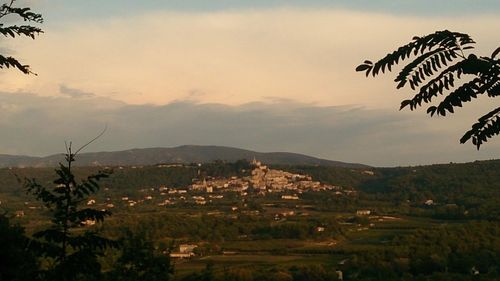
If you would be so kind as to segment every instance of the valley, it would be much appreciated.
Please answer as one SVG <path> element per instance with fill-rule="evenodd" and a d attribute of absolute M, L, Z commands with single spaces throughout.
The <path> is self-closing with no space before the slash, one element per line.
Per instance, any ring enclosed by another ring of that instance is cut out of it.
<path fill-rule="evenodd" d="M 80 179 L 101 169 L 113 169 L 111 177 L 105 180 L 97 194 L 82 204 L 90 208 L 110 210 L 113 214 L 102 223 L 89 222 L 82 226 L 82 231 L 94 229 L 111 238 L 119 238 L 125 230 L 145 234 L 164 255 L 170 255 L 175 269 L 173 276 L 178 280 L 186 280 L 209 269 L 213 275 L 227 274 L 229 268 L 234 275 L 249 272 L 255 276 L 277 271 L 292 274 L 294 270 L 307 270 L 318 267 L 327 274 L 346 277 L 364 274 L 365 267 L 399 268 L 400 272 L 393 276 L 414 270 L 419 252 L 412 252 L 413 243 L 423 244 L 422 232 L 442 238 L 442 231 L 454 237 L 469 227 L 478 232 L 467 239 L 487 239 L 488 243 L 498 243 L 498 238 L 489 237 L 499 229 L 499 190 L 496 184 L 500 174 L 496 172 L 500 165 L 499 161 L 400 168 L 351 168 L 301 165 L 265 165 L 256 160 L 250 161 L 242 160 L 234 162 L 219 161 L 201 164 L 161 164 L 148 166 L 78 167 L 75 172 Z M 30 233 L 45 228 L 49 222 L 46 208 L 24 193 L 21 178 L 30 177 L 37 178 L 41 184 L 50 184 L 53 177 L 51 168 L 12 168 L 0 170 L 1 191 L 1 207 Z M 439 247 L 444 246 L 442 241 L 425 250 L 438 255 L 445 254 Z M 112 263 L 112 258 L 105 258 L 104 264 Z M 487 262 L 483 267 L 492 270 Z M 476 243 L 474 247 L 486 247 Z M 447 253 L 442 259 L 450 258 Z"/>

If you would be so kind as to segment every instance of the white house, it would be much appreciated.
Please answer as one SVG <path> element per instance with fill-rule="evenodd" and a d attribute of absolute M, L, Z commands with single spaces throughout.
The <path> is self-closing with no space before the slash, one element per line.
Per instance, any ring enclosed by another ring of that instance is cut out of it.
<path fill-rule="evenodd" d="M 369 210 L 357 210 L 356 214 L 360 216 L 369 215 L 371 214 L 371 211 Z"/>

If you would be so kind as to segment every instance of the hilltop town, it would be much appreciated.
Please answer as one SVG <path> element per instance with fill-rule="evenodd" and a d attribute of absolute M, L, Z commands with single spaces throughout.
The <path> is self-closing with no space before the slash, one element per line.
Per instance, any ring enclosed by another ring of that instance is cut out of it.
<path fill-rule="evenodd" d="M 192 202 L 198 205 L 204 205 L 211 201 L 224 198 L 224 193 L 230 192 L 235 193 L 243 197 L 250 195 L 261 196 L 265 196 L 269 194 L 281 194 L 280 198 L 284 200 L 298 200 L 303 192 L 310 191 L 331 191 L 338 195 L 353 195 L 357 192 L 352 188 L 346 188 L 339 186 L 332 185 L 313 180 L 311 176 L 307 175 L 289 172 L 270 168 L 254 158 L 250 163 L 250 171 L 243 170 L 242 172 L 248 176 L 215 177 L 210 175 L 203 175 L 198 169 L 198 176 L 192 179 L 192 183 L 184 188 L 171 188 L 164 185 L 158 187 L 144 188 L 138 190 L 144 194 L 143 198 L 132 199 L 131 197 L 127 196 L 122 197 L 122 201 L 124 201 L 131 207 L 146 201 L 158 201 L 153 197 L 158 196 L 162 198 L 157 205 L 161 206 L 174 205 L 178 202 Z M 173 165 L 159 165 L 160 168 L 171 168 Z M 176 164 L 176 167 L 181 167 L 183 164 Z M 113 207 L 113 205 L 109 205 L 106 207 Z M 200 168 L 202 164 L 198 164 Z"/>
<path fill-rule="evenodd" d="M 252 197 L 269 198 L 273 200 L 292 201 L 302 199 L 303 193 L 310 192 L 330 191 L 336 197 L 350 197 L 358 194 L 355 189 L 325 183 L 313 180 L 310 175 L 290 172 L 271 168 L 254 158 L 252 162 L 246 162 L 236 175 L 227 176 L 226 172 L 218 176 L 211 173 L 205 173 L 205 164 L 163 164 L 155 165 L 156 169 L 194 169 L 194 176 L 189 184 L 173 187 L 167 184 L 169 178 L 165 178 L 163 185 L 160 180 L 157 185 L 147 186 L 137 186 L 125 189 L 115 187 L 111 188 L 104 187 L 101 195 L 89 199 L 86 205 L 103 210 L 110 210 L 118 208 L 134 208 L 142 205 L 148 208 L 195 205 L 199 206 L 208 205 L 220 205 L 216 202 L 242 202 Z M 15 213 L 17 217 L 22 217 L 39 209 L 44 209 L 41 205 L 27 200 Z M 134 170 L 143 170 L 147 167 L 139 166 L 124 167 L 120 166 L 116 168 L 121 172 L 125 169 Z M 92 225 L 95 223 L 88 221 L 85 225 Z M 233 205 L 232 209 L 239 209 Z"/>
<path fill-rule="evenodd" d="M 251 163 L 252 170 L 250 176 L 242 177 L 238 177 L 234 176 L 230 178 L 216 178 L 209 176 L 202 179 L 199 178 L 193 179 L 193 184 L 188 187 L 191 191 L 203 191 L 207 193 L 221 192 L 225 192 L 229 191 L 238 192 L 243 196 L 247 195 L 250 190 L 260 195 L 266 195 L 266 193 L 278 193 L 283 192 L 296 194 L 294 196 L 284 195 L 283 199 L 293 199 L 298 198 L 297 195 L 305 191 L 335 190 L 338 194 L 355 192 L 352 190 L 345 190 L 341 187 L 322 183 L 318 181 L 313 181 L 310 175 L 296 174 L 280 170 L 272 169 L 255 159 Z"/>

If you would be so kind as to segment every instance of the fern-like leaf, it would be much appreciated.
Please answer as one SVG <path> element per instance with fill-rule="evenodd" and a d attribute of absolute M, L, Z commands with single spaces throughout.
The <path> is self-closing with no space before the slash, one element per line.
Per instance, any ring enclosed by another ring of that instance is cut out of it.
<path fill-rule="evenodd" d="M 466 132 L 460 140 L 461 143 L 464 143 L 471 139 L 473 144 L 479 149 L 481 145 L 485 142 L 490 138 L 500 133 L 500 106 L 494 110 L 483 116 L 474 124 L 470 130 Z"/>

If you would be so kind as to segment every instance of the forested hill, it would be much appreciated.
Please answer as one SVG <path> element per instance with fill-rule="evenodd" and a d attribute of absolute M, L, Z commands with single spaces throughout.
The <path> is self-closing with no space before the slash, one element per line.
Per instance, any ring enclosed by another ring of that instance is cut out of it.
<path fill-rule="evenodd" d="M 395 208 L 409 212 L 431 212 L 433 216 L 457 219 L 472 218 L 500 219 L 500 160 L 492 160 L 458 164 L 446 164 L 411 167 L 383 168 L 351 168 L 328 166 L 296 165 L 271 165 L 272 168 L 303 174 L 311 175 L 314 180 L 347 188 L 353 188 L 360 191 L 359 204 L 368 204 L 367 208 L 385 201 Z M 133 190 L 142 187 L 157 187 L 163 185 L 176 188 L 183 188 L 188 186 L 201 168 L 203 176 L 223 177 L 242 176 L 238 173 L 243 170 L 248 170 L 248 163 L 241 161 L 233 163 L 218 162 L 201 165 L 172 166 L 168 167 L 152 165 L 153 166 L 114 168 L 114 172 L 110 179 L 106 181 L 106 185 L 117 187 L 123 192 Z M 24 193 L 18 180 L 24 178 L 37 178 L 42 182 L 49 183 L 53 181 L 53 167 L 44 168 L 26 168 L 0 169 L 0 193 L 11 194 L 20 194 Z M 80 176 L 84 176 L 97 171 L 102 167 L 79 167 L 74 171 Z M 425 204 L 432 199 L 432 205 Z"/>
<path fill-rule="evenodd" d="M 363 192 L 364 195 L 372 199 L 388 201 L 401 206 L 425 206 L 425 202 L 432 202 L 433 207 L 442 207 L 442 211 L 448 218 L 452 214 L 458 218 L 465 217 L 500 218 L 500 160 L 490 160 L 488 161 L 477 161 L 469 163 L 432 165 L 424 166 L 387 168 L 354 169 L 331 167 L 290 166 L 288 169 L 294 172 L 309 174 L 315 179 L 323 182 L 345 186 L 351 186 Z"/>
<path fill-rule="evenodd" d="M 183 146 L 168 148 L 156 148 L 134 149 L 122 151 L 108 152 L 83 153 L 79 155 L 76 165 L 81 166 L 100 166 L 107 165 L 111 166 L 152 165 L 163 163 L 209 163 L 218 160 L 233 162 L 242 159 L 252 160 L 254 157 L 266 164 L 314 165 L 345 167 L 355 168 L 366 167 L 366 165 L 321 159 L 301 154 L 285 152 L 277 152 L 265 153 L 230 147 L 216 146 L 205 146 L 185 145 Z M 59 162 L 63 161 L 63 154 L 58 154 L 45 157 L 30 157 L 20 156 L 0 155 L 0 167 L 50 167 L 57 166 Z"/>
<path fill-rule="evenodd" d="M 35 163 L 41 159 L 37 157 L 24 156 L 12 155 L 0 154 L 0 167 L 12 167 L 25 165 L 25 163 Z"/>

